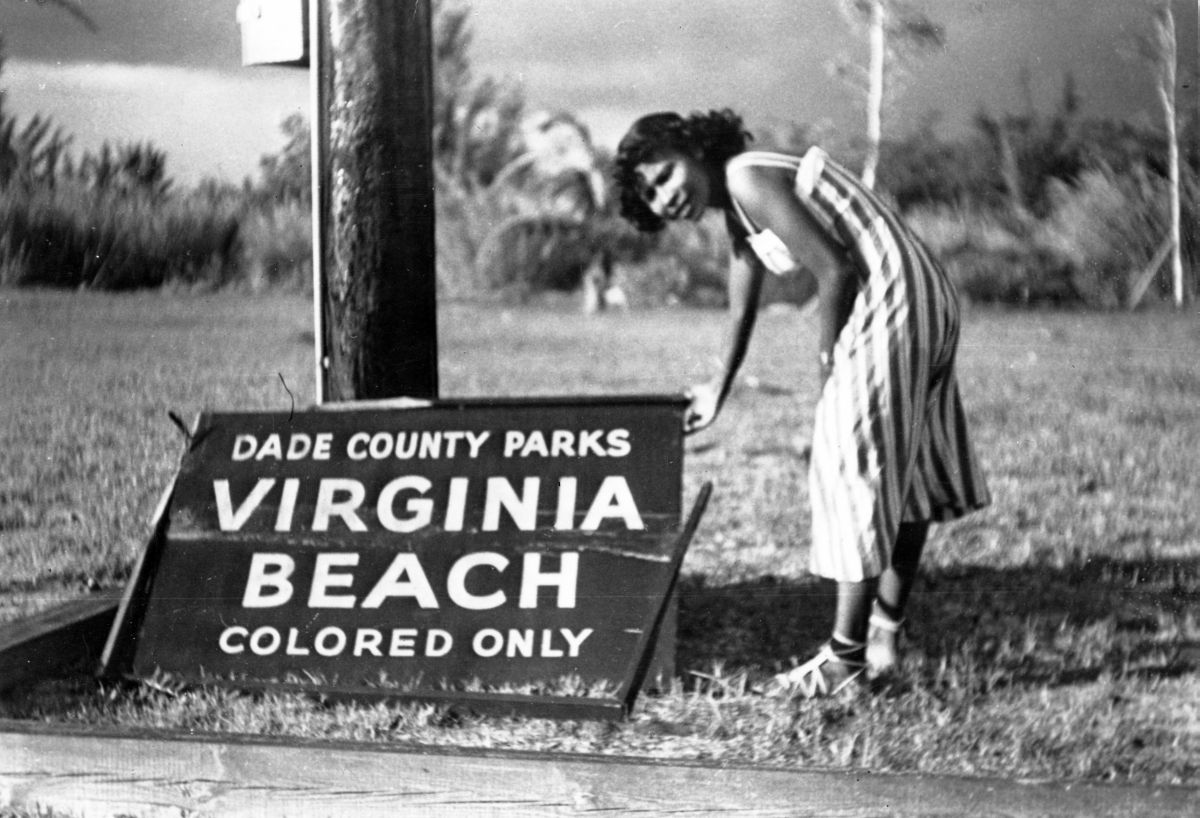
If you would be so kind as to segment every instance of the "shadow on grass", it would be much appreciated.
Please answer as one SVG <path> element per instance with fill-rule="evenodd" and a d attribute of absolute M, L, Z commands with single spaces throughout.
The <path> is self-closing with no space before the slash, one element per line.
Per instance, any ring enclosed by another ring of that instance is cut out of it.
<path fill-rule="evenodd" d="M 930 673 L 958 667 L 989 678 L 988 685 L 1053 686 L 1088 682 L 1103 677 L 1172 678 L 1200 668 L 1200 631 L 1196 622 L 1200 604 L 1200 560 L 1154 562 L 1093 559 L 1084 564 L 1063 567 L 1033 566 L 1011 569 L 967 568 L 924 572 L 909 607 L 908 654 L 919 658 Z M 836 593 L 833 582 L 816 579 L 786 581 L 771 577 L 733 585 L 709 586 L 695 576 L 682 579 L 679 592 L 678 670 L 686 677 L 690 671 L 710 672 L 715 666 L 771 674 L 811 655 L 829 635 Z"/>

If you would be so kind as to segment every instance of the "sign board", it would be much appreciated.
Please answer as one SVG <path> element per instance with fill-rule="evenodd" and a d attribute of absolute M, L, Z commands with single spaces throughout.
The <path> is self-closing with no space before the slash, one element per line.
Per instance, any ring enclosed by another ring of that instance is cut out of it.
<path fill-rule="evenodd" d="M 533 685 L 541 689 L 586 688 L 627 710 L 638 690 L 688 536 L 681 514 L 682 397 L 441 402 L 424 408 L 319 410 L 299 413 L 214 413 L 200 416 L 155 536 L 128 589 L 105 655 L 106 672 L 144 678 L 161 670 L 190 681 L 308 683 L 318 689 L 375 695 L 470 699 Z"/>
<path fill-rule="evenodd" d="M 308 0 L 240 0 L 237 10 L 237 20 L 240 26 L 243 66 L 267 64 L 305 66 L 309 65 Z"/>

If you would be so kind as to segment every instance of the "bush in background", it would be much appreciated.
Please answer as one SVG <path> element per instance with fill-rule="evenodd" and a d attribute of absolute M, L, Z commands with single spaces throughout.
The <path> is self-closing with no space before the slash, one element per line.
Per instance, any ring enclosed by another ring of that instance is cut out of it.
<path fill-rule="evenodd" d="M 654 253 L 630 265 L 630 269 L 622 274 L 633 294 L 637 295 L 639 303 L 660 304 L 664 303 L 703 304 L 725 303 L 728 261 L 731 250 L 723 216 L 708 214 L 700 222 L 675 225 L 655 237 Z"/>
<path fill-rule="evenodd" d="M 1073 285 L 1083 301 L 1092 306 L 1109 309 L 1128 305 L 1135 284 L 1167 234 L 1167 193 L 1165 180 L 1154 177 L 1142 167 L 1134 173 L 1119 176 L 1104 167 L 1084 172 L 1074 184 L 1055 182 L 1048 192 L 1051 213 L 1039 226 L 1038 242 L 1052 251 L 1067 267 Z"/>
<path fill-rule="evenodd" d="M 28 285 L 114 289 L 156 287 L 165 284 L 224 284 L 238 274 L 238 204 L 230 198 L 214 198 L 201 192 L 178 194 L 166 172 L 167 155 L 149 143 L 109 144 L 77 156 L 69 151 L 70 139 L 47 118 L 36 116 L 21 124 L 0 106 L 0 285 Z"/>
<path fill-rule="evenodd" d="M 1017 304 L 1074 303 L 1097 309 L 1129 308 L 1149 284 L 1148 296 L 1165 298 L 1171 294 L 1162 253 L 1168 234 L 1168 181 L 1145 164 L 1136 164 L 1121 173 L 1105 163 L 1080 173 L 1074 181 L 1050 180 L 1045 193 L 1045 216 L 1039 217 L 1004 206 L 939 206 L 916 208 L 907 214 L 908 221 L 939 258 L 964 295 L 975 301 Z M 1195 170 L 1183 167 L 1184 269 L 1196 270 L 1196 245 L 1187 225 L 1196 223 L 1199 184 Z"/>
<path fill-rule="evenodd" d="M 1061 304 L 1076 301 L 1076 295 L 1064 265 L 1051 253 L 1030 239 L 1030 224 L 1008 214 L 1004 209 L 968 207 L 936 206 L 916 209 L 907 213 L 907 221 L 940 261 L 962 296 L 974 302 L 1026 305 L 1050 303 Z"/>
<path fill-rule="evenodd" d="M 311 212 L 308 203 L 294 200 L 280 204 L 245 209 L 240 218 L 239 276 L 252 290 L 283 289 L 304 292 L 312 292 L 312 229 Z"/>
<path fill-rule="evenodd" d="M 1167 274 L 1155 275 L 1166 231 L 1167 192 L 1164 138 L 1146 125 L 1084 120 L 1069 76 L 1056 111 L 976 116 L 974 132 L 947 141 L 938 135 L 931 117 L 910 136 L 884 143 L 879 192 L 897 204 L 969 300 L 1010 304 L 1069 303 L 1109 309 L 1168 291 Z M 724 226 L 716 215 L 654 236 L 639 235 L 616 216 L 606 183 L 609 158 L 592 144 L 586 129 L 570 113 L 527 114 L 521 87 L 471 74 L 469 8 L 456 0 L 438 0 L 435 27 L 434 155 L 438 293 L 445 298 L 526 300 L 549 292 L 583 292 L 584 300 L 616 285 L 629 305 L 724 304 L 729 245 Z M 189 190 L 176 189 L 166 171 L 166 155 L 149 144 L 109 145 L 78 157 L 70 152 L 70 138 L 43 116 L 19 123 L 5 112 L 0 91 L 0 284 L 124 289 L 168 285 L 311 289 L 310 151 L 308 123 L 298 114 L 283 121 L 281 151 L 261 157 L 259 178 L 234 186 L 209 181 Z M 861 147 L 811 125 L 768 123 L 758 145 L 798 153 L 818 141 L 851 167 L 859 167 Z M 1184 167 L 1184 224 L 1197 223 L 1197 168 Z M 796 279 L 770 277 L 764 286 L 764 302 L 796 300 Z M 1184 230 L 1185 257 L 1195 279 L 1197 250 L 1194 231 Z"/>
<path fill-rule="evenodd" d="M 121 289 L 156 287 L 165 284 L 223 284 L 235 277 L 238 269 L 237 246 L 240 222 L 232 208 L 215 209 L 197 197 L 168 197 L 97 190 L 74 181 L 47 187 L 8 186 L 0 198 L 0 284 Z"/>
<path fill-rule="evenodd" d="M 1141 164 L 1122 174 L 1104 165 L 1082 174 L 1074 184 L 1055 184 L 1050 191 L 1051 213 L 1042 223 L 1036 240 L 1065 263 L 1075 290 L 1086 305 L 1101 308 L 1132 306 L 1136 289 L 1148 275 L 1161 283 L 1149 292 L 1167 296 L 1169 288 L 1161 254 L 1169 235 L 1168 181 Z M 1183 183 L 1183 221 L 1185 235 L 1196 216 L 1196 174 L 1185 167 Z M 1185 266 L 1195 267 L 1194 248 L 1184 239 Z"/>

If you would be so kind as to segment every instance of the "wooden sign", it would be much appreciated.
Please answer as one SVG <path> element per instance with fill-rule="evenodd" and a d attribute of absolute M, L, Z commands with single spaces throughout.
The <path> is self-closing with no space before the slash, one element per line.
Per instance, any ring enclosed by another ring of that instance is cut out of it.
<path fill-rule="evenodd" d="M 424 408 L 201 415 L 158 530 L 128 590 L 105 656 L 106 673 L 147 677 L 161 670 L 194 682 L 304 685 L 348 695 L 478 700 L 532 686 L 551 691 L 588 690 L 578 704 L 609 715 L 627 710 L 641 683 L 690 530 L 681 520 L 682 397 L 590 400 L 444 402 Z"/>

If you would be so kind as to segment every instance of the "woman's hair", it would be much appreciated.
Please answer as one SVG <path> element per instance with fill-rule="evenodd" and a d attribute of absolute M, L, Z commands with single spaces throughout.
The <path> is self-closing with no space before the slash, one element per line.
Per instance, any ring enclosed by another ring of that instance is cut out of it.
<path fill-rule="evenodd" d="M 621 215 L 641 231 L 652 232 L 662 229 L 665 222 L 651 210 L 643 198 L 641 182 L 636 173 L 636 166 L 655 159 L 666 151 L 679 151 L 694 157 L 706 166 L 715 179 L 720 179 L 723 167 L 730 158 L 744 151 L 752 136 L 742 128 L 742 118 L 728 109 L 705 113 L 694 112 L 685 118 L 670 112 L 645 115 L 632 125 L 619 144 L 615 161 L 614 178 L 618 188 Z M 725 196 L 723 185 L 713 193 L 718 196 Z"/>

